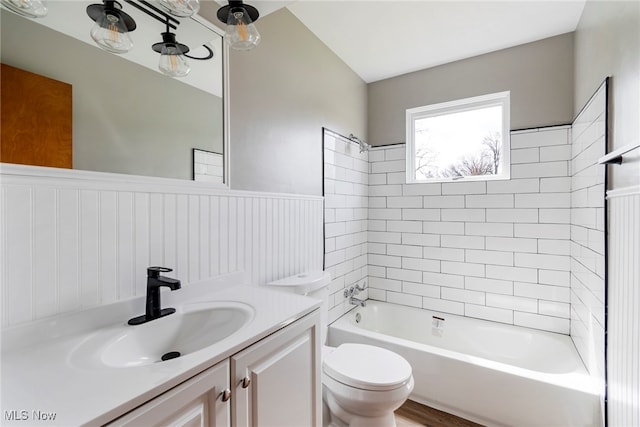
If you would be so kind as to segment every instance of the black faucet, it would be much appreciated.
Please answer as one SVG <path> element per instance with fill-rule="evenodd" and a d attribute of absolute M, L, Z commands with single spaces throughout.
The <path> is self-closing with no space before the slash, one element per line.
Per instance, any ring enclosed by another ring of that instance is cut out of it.
<path fill-rule="evenodd" d="M 145 314 L 131 319 L 128 322 L 129 325 L 139 325 L 164 316 L 170 315 L 176 311 L 174 308 L 169 308 L 161 309 L 160 292 L 161 287 L 168 287 L 173 291 L 181 288 L 181 284 L 179 280 L 159 275 L 162 272 L 171 272 L 172 269 L 164 267 L 148 267 L 147 272 L 146 310 Z"/>

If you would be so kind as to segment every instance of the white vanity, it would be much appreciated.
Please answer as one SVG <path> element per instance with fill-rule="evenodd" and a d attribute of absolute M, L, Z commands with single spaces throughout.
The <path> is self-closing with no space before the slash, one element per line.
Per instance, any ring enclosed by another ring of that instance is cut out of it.
<path fill-rule="evenodd" d="M 2 425 L 110 425 L 114 426 L 181 425 L 237 426 L 260 425 L 321 425 L 320 328 L 319 301 L 250 286 L 202 283 L 185 286 L 182 290 L 162 293 L 164 306 L 177 308 L 175 314 L 149 322 L 150 329 L 127 325 L 127 319 L 145 310 L 143 298 L 34 322 L 5 330 L 3 334 L 2 377 Z M 173 345 L 188 350 L 179 357 L 163 361 L 152 355 L 162 353 Z M 209 336 L 206 331 L 222 330 L 222 334 Z M 210 342 L 202 342 L 202 336 L 209 337 Z M 174 338 L 167 339 L 162 329 Z M 230 321 L 234 330 L 226 330 Z"/>

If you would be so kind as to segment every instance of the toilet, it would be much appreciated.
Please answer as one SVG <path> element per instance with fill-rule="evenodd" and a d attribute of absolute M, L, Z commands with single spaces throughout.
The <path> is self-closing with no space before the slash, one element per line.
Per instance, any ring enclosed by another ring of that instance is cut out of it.
<path fill-rule="evenodd" d="M 395 427 L 394 411 L 404 403 L 413 389 L 414 381 L 410 364 L 402 356 L 383 348 L 364 344 L 346 343 L 334 348 L 323 345 L 322 353 L 323 425 L 335 427 Z M 303 295 L 322 300 L 321 315 L 321 342 L 325 344 L 328 327 L 326 302 L 328 295 L 328 285 L 331 279 L 329 273 L 321 271 L 311 271 L 272 282 L 265 285 L 274 289 Z"/>

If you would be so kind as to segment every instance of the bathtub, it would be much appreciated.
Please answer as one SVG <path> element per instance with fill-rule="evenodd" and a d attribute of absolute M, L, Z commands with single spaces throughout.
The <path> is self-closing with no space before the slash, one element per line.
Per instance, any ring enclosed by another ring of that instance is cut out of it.
<path fill-rule="evenodd" d="M 420 309 L 376 301 L 368 300 L 366 307 L 356 307 L 329 326 L 328 344 L 334 346 L 347 342 L 365 343 L 387 348 L 405 357 L 413 368 L 415 387 L 410 399 L 488 426 L 542 426 L 546 427 L 603 426 L 601 405 L 601 386 L 588 374 L 569 336 L 447 314 L 436 313 Z"/>

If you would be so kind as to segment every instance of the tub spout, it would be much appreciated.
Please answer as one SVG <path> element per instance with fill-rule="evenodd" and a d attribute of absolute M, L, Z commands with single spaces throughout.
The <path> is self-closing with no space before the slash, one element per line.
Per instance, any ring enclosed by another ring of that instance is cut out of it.
<path fill-rule="evenodd" d="M 358 305 L 362 307 L 365 307 L 366 303 L 366 300 L 362 300 L 353 296 L 352 295 L 349 299 L 349 303 L 353 305 Z"/>

